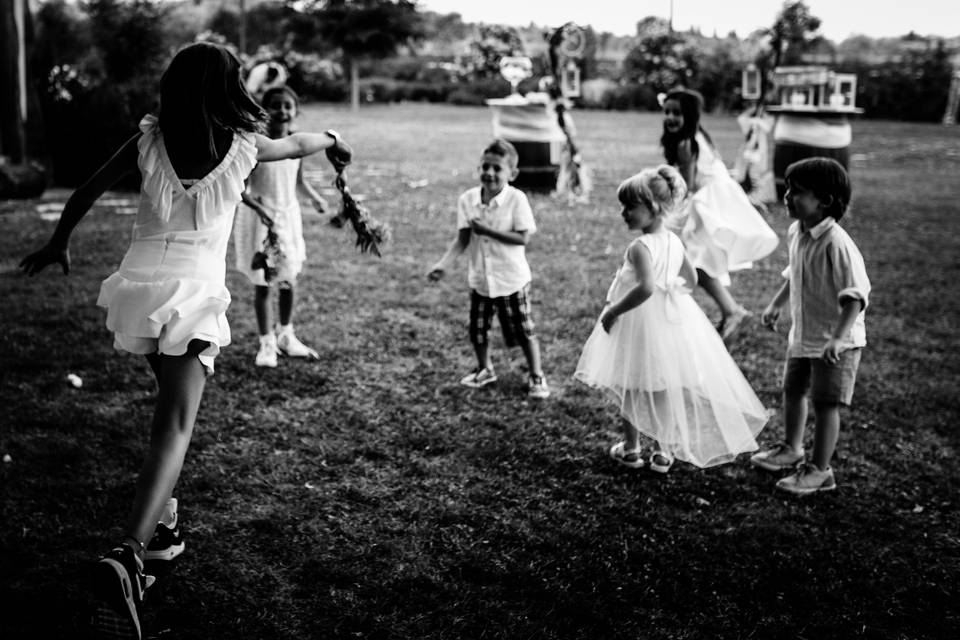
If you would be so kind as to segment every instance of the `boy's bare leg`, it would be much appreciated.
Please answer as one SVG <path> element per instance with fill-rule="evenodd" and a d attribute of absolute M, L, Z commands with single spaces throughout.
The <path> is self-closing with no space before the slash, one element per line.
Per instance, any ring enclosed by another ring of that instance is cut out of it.
<path fill-rule="evenodd" d="M 473 344 L 477 360 L 478 370 L 485 368 L 492 370 L 493 368 L 493 364 L 489 352 L 489 342 L 485 342 L 480 344 L 475 343 Z"/>
<path fill-rule="evenodd" d="M 808 413 L 806 396 L 802 394 L 793 394 L 783 393 L 783 414 L 785 433 L 784 440 L 796 453 L 803 450 L 803 437 Z"/>
<path fill-rule="evenodd" d="M 540 350 L 538 340 L 535 336 L 519 342 L 526 358 L 531 375 L 543 377 L 543 372 L 541 364 Z"/>
<path fill-rule="evenodd" d="M 833 403 L 826 403 L 814 402 L 814 410 L 816 423 L 812 461 L 821 469 L 828 469 L 834 453 L 839 434 L 840 422 L 839 404 Z"/>

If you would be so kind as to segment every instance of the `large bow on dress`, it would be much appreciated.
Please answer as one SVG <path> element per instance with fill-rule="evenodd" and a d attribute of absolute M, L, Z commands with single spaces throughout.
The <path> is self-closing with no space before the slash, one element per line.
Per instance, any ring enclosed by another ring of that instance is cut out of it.
<path fill-rule="evenodd" d="M 682 321 L 682 314 L 679 302 L 682 296 L 691 294 L 692 289 L 688 287 L 685 279 L 681 276 L 677 276 L 664 284 L 657 283 L 657 289 L 664 292 L 665 296 L 665 316 L 668 321 L 674 324 L 680 324 Z"/>

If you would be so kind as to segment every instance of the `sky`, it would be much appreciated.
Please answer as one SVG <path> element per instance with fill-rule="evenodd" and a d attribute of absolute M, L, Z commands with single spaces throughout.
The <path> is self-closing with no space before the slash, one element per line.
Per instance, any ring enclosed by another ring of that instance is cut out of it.
<path fill-rule="evenodd" d="M 634 35 L 637 21 L 649 15 L 669 17 L 672 4 L 675 29 L 682 30 L 695 26 L 706 35 L 725 35 L 733 29 L 741 38 L 758 28 L 770 26 L 783 5 L 783 0 L 534 0 L 417 0 L 420 9 L 445 13 L 460 13 L 465 21 L 521 25 L 535 24 L 554 28 L 571 21 L 583 26 L 590 25 L 598 32 L 607 31 L 619 35 Z M 812 15 L 821 19 L 821 34 L 837 43 L 852 34 L 863 34 L 874 38 L 900 36 L 912 31 L 921 35 L 960 36 L 960 0 L 804 0 Z"/>

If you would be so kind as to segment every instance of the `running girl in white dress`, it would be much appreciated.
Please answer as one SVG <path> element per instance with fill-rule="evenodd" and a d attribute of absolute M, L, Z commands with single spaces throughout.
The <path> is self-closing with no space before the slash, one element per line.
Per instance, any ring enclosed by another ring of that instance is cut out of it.
<path fill-rule="evenodd" d="M 121 178 L 139 169 L 142 178 L 140 201 L 130 245 L 118 271 L 103 281 L 97 304 L 107 308 L 107 326 L 114 334 L 115 348 L 146 356 L 158 383 L 149 448 L 140 470 L 134 500 L 120 544 L 96 563 L 94 582 L 97 604 L 94 622 L 97 637 L 140 639 L 143 592 L 150 583 L 142 568 L 147 544 L 178 479 L 191 436 L 207 376 L 213 372 L 215 355 L 231 340 L 225 313 L 231 297 L 224 285 L 225 255 L 234 215 L 246 179 L 256 163 L 304 156 L 325 149 L 328 155 L 349 163 L 351 149 L 328 134 L 299 133 L 276 141 L 260 134 L 264 113 L 242 85 L 238 58 L 221 46 L 199 42 L 179 51 L 161 78 L 159 115 L 143 117 L 136 133 L 89 180 L 71 195 L 49 243 L 20 262 L 29 276 L 56 262 L 68 274 L 70 233 L 100 195 Z"/>
<path fill-rule="evenodd" d="M 691 263 L 698 272 L 699 284 L 716 302 L 723 316 L 717 328 L 725 342 L 731 340 L 742 325 L 752 314 L 733 297 L 729 290 L 731 271 L 749 268 L 752 262 L 768 255 L 776 248 L 778 241 L 776 234 L 757 211 L 741 187 L 734 181 L 700 122 L 703 100 L 699 92 L 683 89 L 668 92 L 663 103 L 664 118 L 661 142 L 666 162 L 678 168 L 692 194 L 688 202 L 680 235 Z"/>
<path fill-rule="evenodd" d="M 292 321 L 295 298 L 295 283 L 307 258 L 302 230 L 302 221 L 298 190 L 308 196 L 318 212 L 326 210 L 324 200 L 304 178 L 300 158 L 258 164 L 250 175 L 234 224 L 235 267 L 254 285 L 254 306 L 261 343 L 255 361 L 257 367 L 276 367 L 278 352 L 293 357 L 317 359 L 317 352 L 302 343 L 294 333 Z M 267 134 L 276 140 L 292 133 L 292 124 L 299 111 L 299 98 L 291 88 L 284 86 L 268 89 L 263 95 L 262 104 L 269 116 Z M 268 281 L 265 269 L 252 267 L 255 254 L 262 251 L 269 227 L 277 235 L 280 252 L 278 263 L 271 266 L 277 270 Z M 272 320 L 270 295 L 272 285 L 277 287 L 279 324 L 275 333 Z"/>
<path fill-rule="evenodd" d="M 732 359 L 713 326 L 691 296 L 688 286 L 696 283 L 696 272 L 686 257 L 681 240 L 665 226 L 664 217 L 675 212 L 687 189 L 677 169 L 663 165 L 632 176 L 619 185 L 618 196 L 628 228 L 643 232 L 627 248 L 623 262 L 607 294 L 606 305 L 582 351 L 574 376 L 588 385 L 606 390 L 620 410 L 624 440 L 611 446 L 609 455 L 623 465 L 637 469 L 646 465 L 640 440 L 642 434 L 657 443 L 648 461 L 652 471 L 667 473 L 676 458 L 704 468 L 730 461 L 739 454 L 757 449 L 755 437 L 767 421 L 767 412 Z"/>

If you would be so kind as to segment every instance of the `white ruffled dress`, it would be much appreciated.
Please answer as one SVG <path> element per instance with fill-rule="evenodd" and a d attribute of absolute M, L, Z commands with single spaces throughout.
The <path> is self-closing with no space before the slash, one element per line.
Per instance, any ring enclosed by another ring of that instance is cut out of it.
<path fill-rule="evenodd" d="M 230 342 L 230 330 L 225 314 L 231 299 L 225 284 L 225 257 L 235 211 L 244 188 L 244 182 L 256 163 L 257 148 L 250 134 L 235 134 L 231 146 L 218 166 L 191 186 L 185 187 L 174 171 L 166 151 L 156 117 L 148 115 L 140 123 L 139 157 L 138 162 L 142 177 L 140 200 L 130 246 L 117 271 L 102 282 L 97 304 L 107 308 L 106 326 L 114 333 L 114 348 L 137 354 L 183 355 L 192 339 L 206 341 L 210 345 L 198 356 L 208 374 L 213 372 L 215 355 Z"/>
<path fill-rule="evenodd" d="M 306 258 L 305 244 L 302 229 L 302 214 L 297 195 L 297 183 L 301 162 L 299 158 L 257 164 L 247 182 L 248 194 L 259 200 L 274 223 L 274 228 L 283 255 L 277 266 L 278 271 L 272 282 L 294 282 L 301 271 Z M 263 269 L 251 269 L 251 263 L 255 253 L 262 250 L 267 233 L 267 228 L 252 209 L 241 203 L 238 209 L 234 223 L 235 267 L 255 285 L 267 286 Z"/>
<path fill-rule="evenodd" d="M 662 228 L 634 240 L 649 249 L 656 287 L 652 295 L 641 304 L 618 317 L 608 333 L 597 322 L 583 349 L 574 377 L 593 387 L 606 390 L 619 408 L 621 415 L 641 433 L 657 441 L 662 449 L 685 461 L 700 467 L 708 467 L 730 461 L 739 454 L 758 449 L 755 437 L 769 419 L 766 410 L 729 354 L 716 330 L 696 303 L 679 272 L 683 262 L 684 246 L 675 233 Z M 626 256 L 608 292 L 607 302 L 616 302 L 638 284 L 636 272 Z"/>
<path fill-rule="evenodd" d="M 694 191 L 687 204 L 684 223 L 680 235 L 685 245 L 688 257 L 693 266 L 720 280 L 725 286 L 730 284 L 729 272 L 749 268 L 753 262 L 770 254 L 778 245 L 778 237 L 758 212 L 740 186 L 731 176 L 722 159 L 702 134 L 697 132 L 698 153 Z"/>

